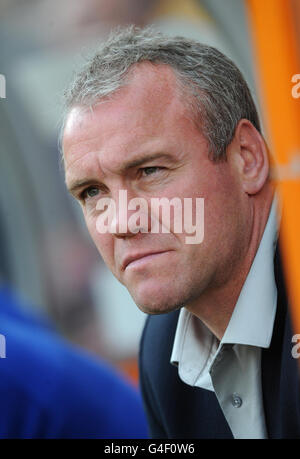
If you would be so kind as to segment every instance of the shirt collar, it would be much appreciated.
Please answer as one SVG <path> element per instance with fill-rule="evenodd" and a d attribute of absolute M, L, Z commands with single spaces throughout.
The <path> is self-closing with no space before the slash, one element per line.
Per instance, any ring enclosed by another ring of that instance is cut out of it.
<path fill-rule="evenodd" d="M 277 230 L 276 199 L 274 199 L 264 233 L 257 252 L 247 277 L 240 294 L 229 323 L 222 339 L 220 343 L 235 343 L 268 348 L 270 344 L 272 335 L 277 303 L 277 291 L 274 274 L 274 256 L 277 240 Z"/>
<path fill-rule="evenodd" d="M 227 343 L 249 345 L 268 348 L 271 341 L 275 317 L 277 301 L 277 290 L 274 275 L 274 255 L 277 239 L 277 201 L 274 197 L 267 223 L 257 252 L 243 287 L 220 345 Z M 185 362 L 197 359 L 198 366 L 207 366 L 207 355 L 211 358 L 215 351 L 217 341 L 215 337 L 199 319 L 183 307 L 180 312 L 170 362 L 177 365 L 180 361 L 181 370 Z M 189 364 L 189 372 L 194 371 Z M 199 359 L 206 359 L 200 364 Z M 195 368 L 195 379 L 198 374 Z"/>

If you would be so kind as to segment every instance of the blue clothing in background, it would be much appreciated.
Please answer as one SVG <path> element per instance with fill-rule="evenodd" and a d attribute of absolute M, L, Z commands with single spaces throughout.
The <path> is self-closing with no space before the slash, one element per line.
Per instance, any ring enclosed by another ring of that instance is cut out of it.
<path fill-rule="evenodd" d="M 6 357 L 0 359 L 0 438 L 147 438 L 147 428 L 141 399 L 137 390 L 123 379 L 121 375 L 107 364 L 74 347 L 58 336 L 41 316 L 28 314 L 24 308 L 19 308 L 17 296 L 7 288 L 1 288 L 0 293 L 0 334 L 4 335 L 6 347 L 5 352 Z"/>

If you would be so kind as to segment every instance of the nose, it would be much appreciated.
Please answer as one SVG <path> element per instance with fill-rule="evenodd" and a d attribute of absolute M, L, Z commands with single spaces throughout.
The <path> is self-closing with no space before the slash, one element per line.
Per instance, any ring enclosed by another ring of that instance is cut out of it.
<path fill-rule="evenodd" d="M 150 226 L 149 221 L 148 202 L 144 197 L 137 196 L 125 189 L 119 189 L 115 201 L 115 207 L 114 218 L 111 220 L 110 231 L 116 238 L 131 238 L 140 233 L 144 233 L 148 232 Z"/>

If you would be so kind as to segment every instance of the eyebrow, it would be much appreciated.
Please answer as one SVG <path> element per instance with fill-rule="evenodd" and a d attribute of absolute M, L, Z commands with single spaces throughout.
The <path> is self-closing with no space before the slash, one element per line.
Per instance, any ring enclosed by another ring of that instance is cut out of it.
<path fill-rule="evenodd" d="M 87 186 L 95 185 L 95 179 L 82 179 L 84 180 L 79 180 L 74 182 L 74 183 L 69 186 L 67 186 L 68 191 L 73 195 L 75 195 L 77 190 Z"/>
<path fill-rule="evenodd" d="M 155 153 L 151 155 L 142 155 L 124 164 L 121 169 L 123 173 L 129 170 L 147 163 L 148 162 L 158 159 L 166 159 L 170 160 L 173 156 L 167 153 L 166 153 L 158 152 L 160 153 Z M 83 179 L 81 180 L 76 180 L 72 183 L 71 183 L 69 187 L 67 186 L 68 190 L 72 195 L 76 194 L 77 190 L 87 186 L 95 185 L 96 179 Z"/>
<path fill-rule="evenodd" d="M 170 154 L 166 153 L 158 152 L 160 153 L 155 153 L 151 155 L 142 155 L 132 160 L 127 162 L 122 168 L 123 171 L 125 171 L 132 168 L 140 166 L 148 162 L 158 159 L 169 159 L 169 161 L 172 157 Z"/>

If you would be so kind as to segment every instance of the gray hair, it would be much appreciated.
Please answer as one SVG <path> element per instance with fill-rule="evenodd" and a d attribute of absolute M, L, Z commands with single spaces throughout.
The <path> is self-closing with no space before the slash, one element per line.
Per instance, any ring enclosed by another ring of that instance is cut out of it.
<path fill-rule="evenodd" d="M 134 26 L 115 29 L 89 60 L 75 78 L 70 88 L 65 94 L 65 118 L 73 106 L 91 107 L 104 98 L 112 94 L 125 85 L 132 66 L 142 62 L 149 62 L 153 64 L 165 64 L 172 68 L 182 89 L 191 96 L 188 99 L 193 111 L 193 117 L 209 144 L 211 158 L 215 161 L 226 158 L 226 149 L 233 137 L 238 121 L 243 118 L 247 119 L 261 132 L 258 114 L 248 86 L 237 66 L 228 58 L 215 48 L 184 37 L 169 37 L 157 31 L 151 26 L 142 29 Z"/>

